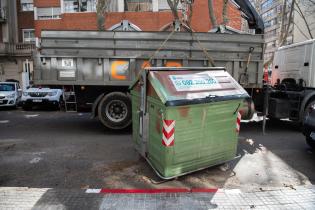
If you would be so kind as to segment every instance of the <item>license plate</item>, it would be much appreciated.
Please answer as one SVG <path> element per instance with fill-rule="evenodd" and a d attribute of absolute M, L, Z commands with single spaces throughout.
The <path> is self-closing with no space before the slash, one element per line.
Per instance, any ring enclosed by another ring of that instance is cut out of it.
<path fill-rule="evenodd" d="M 314 141 L 315 139 L 315 132 L 311 132 L 310 136 Z"/>
<path fill-rule="evenodd" d="M 43 101 L 40 99 L 35 99 L 34 98 L 33 102 L 39 103 Z"/>

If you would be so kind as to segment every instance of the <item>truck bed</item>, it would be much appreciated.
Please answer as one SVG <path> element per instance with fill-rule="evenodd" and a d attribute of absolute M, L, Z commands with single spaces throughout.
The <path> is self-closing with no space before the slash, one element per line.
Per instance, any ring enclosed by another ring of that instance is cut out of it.
<path fill-rule="evenodd" d="M 233 77 L 238 81 L 241 75 L 245 71 L 250 49 L 252 46 L 254 48 L 247 72 L 248 81 L 243 87 L 250 88 L 261 87 L 263 68 L 263 35 L 237 34 L 195 33 L 193 37 L 191 33 L 183 32 L 175 32 L 169 39 L 163 48 L 157 53 L 150 64 L 147 62 L 168 36 L 170 32 L 138 32 L 88 31 L 42 31 L 40 47 L 38 51 L 34 53 L 35 68 L 34 73 L 34 83 L 45 85 L 84 85 L 129 86 L 143 66 L 170 66 L 183 67 L 187 66 L 202 67 L 210 66 L 210 63 L 200 47 L 196 39 L 198 39 L 214 61 L 216 66 L 220 67 L 224 66 Z"/>

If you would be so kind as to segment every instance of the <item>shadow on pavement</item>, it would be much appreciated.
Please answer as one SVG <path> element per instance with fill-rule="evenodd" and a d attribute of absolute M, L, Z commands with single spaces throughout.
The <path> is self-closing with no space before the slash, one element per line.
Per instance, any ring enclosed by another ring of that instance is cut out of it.
<path fill-rule="evenodd" d="M 291 168 L 292 174 L 287 176 L 296 176 L 296 184 L 303 185 L 309 181 L 311 184 L 315 184 L 315 153 L 307 146 L 299 124 L 293 122 L 280 120 L 272 120 L 267 121 L 266 132 L 263 136 L 262 129 L 262 122 L 251 122 L 242 124 L 242 132 L 240 136 L 239 152 L 243 156 L 247 154 L 264 153 L 270 153 L 275 156 L 273 159 L 268 159 L 272 155 L 269 154 L 264 157 L 263 161 L 265 161 L 266 171 L 270 170 L 270 167 L 278 166 L 278 171 L 285 170 L 289 171 Z"/>

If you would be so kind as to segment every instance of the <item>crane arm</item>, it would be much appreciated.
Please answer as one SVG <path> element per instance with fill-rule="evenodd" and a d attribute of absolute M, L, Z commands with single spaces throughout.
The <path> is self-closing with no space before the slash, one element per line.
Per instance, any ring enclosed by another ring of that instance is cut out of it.
<path fill-rule="evenodd" d="M 244 14 L 243 17 L 247 20 L 249 28 L 251 29 L 255 29 L 256 34 L 260 34 L 264 33 L 264 23 L 261 17 L 257 12 L 256 10 L 250 2 L 249 0 L 233 0 L 234 2 L 238 7 L 240 11 Z"/>

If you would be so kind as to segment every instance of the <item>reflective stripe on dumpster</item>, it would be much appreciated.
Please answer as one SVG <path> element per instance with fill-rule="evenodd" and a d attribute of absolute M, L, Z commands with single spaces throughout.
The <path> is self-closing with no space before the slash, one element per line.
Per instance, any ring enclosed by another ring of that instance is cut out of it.
<path fill-rule="evenodd" d="M 167 147 L 172 146 L 174 145 L 175 135 L 175 120 L 163 120 L 162 138 L 162 144 Z"/>

